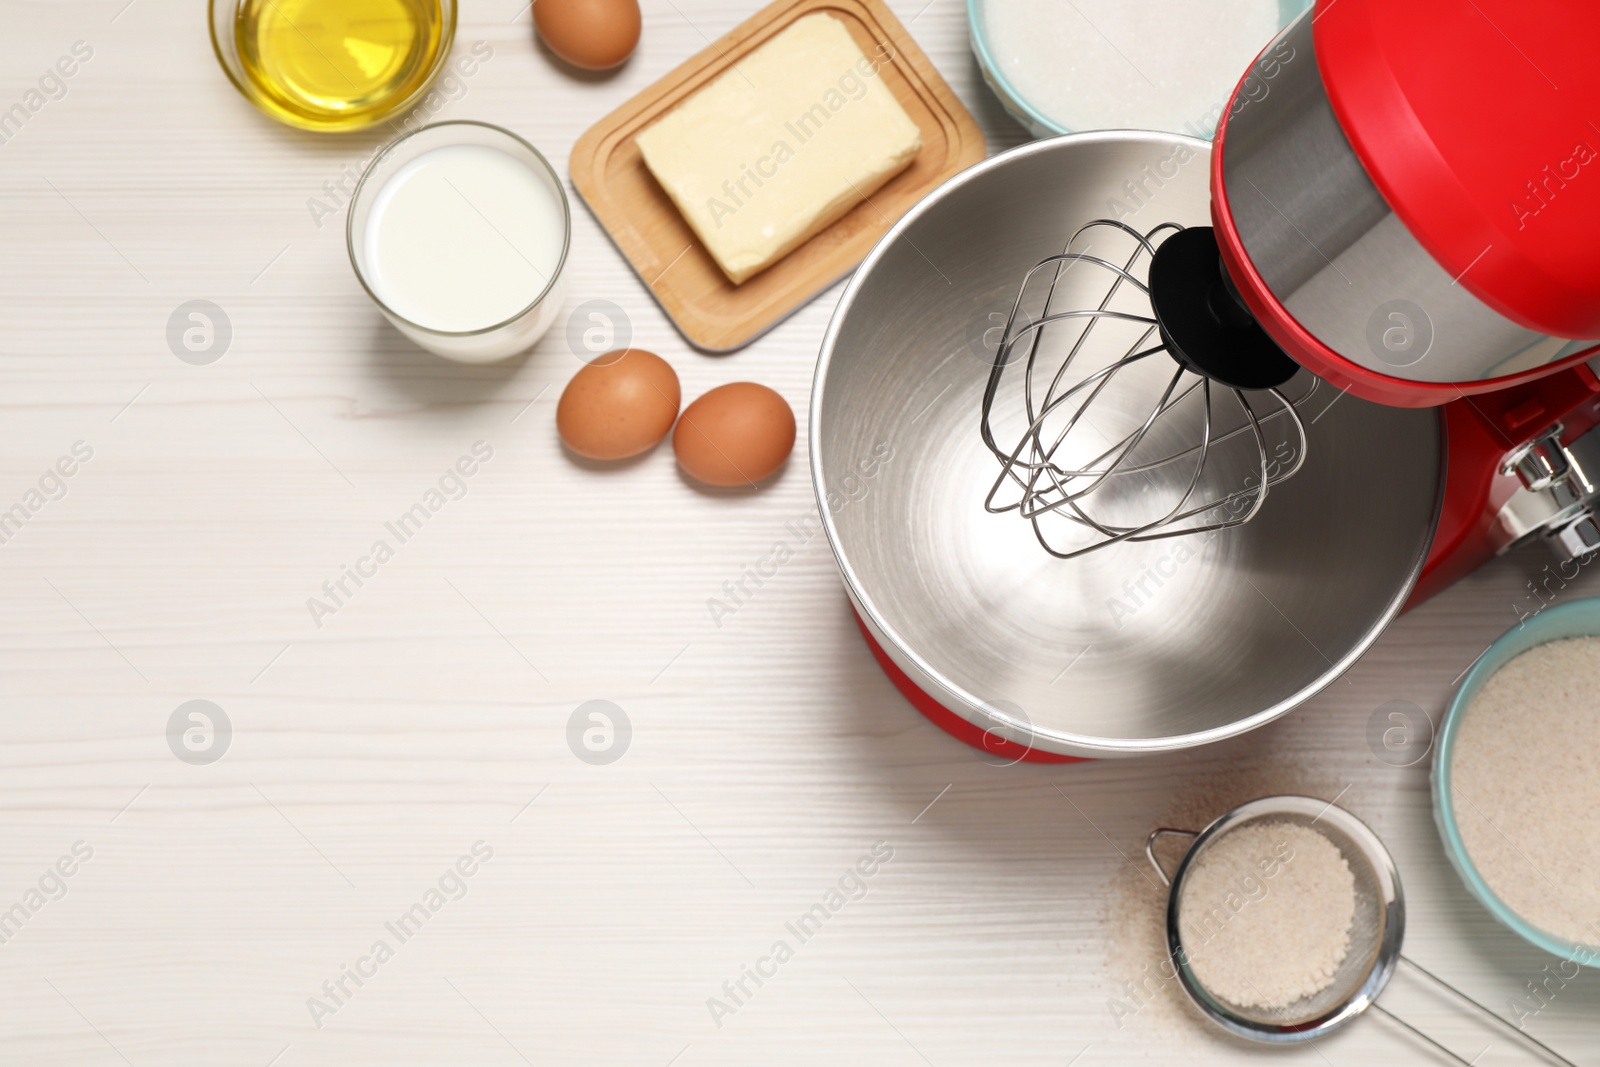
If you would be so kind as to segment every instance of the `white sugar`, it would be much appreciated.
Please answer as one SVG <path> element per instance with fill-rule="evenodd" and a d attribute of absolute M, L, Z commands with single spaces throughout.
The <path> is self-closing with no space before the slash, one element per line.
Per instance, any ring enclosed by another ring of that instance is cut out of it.
<path fill-rule="evenodd" d="M 1493 892 L 1511 909 L 1541 929 L 1575 942 L 1600 945 L 1600 690 L 1600 639 L 1587 637 L 1550 642 L 1517 656 L 1489 678 L 1467 708 L 1460 723 L 1451 763 L 1452 801 L 1465 850 Z"/>
<path fill-rule="evenodd" d="M 1318 993 L 1331 985 L 1349 950 L 1356 901 L 1354 877 L 1341 851 L 1317 829 L 1295 823 L 1249 823 L 1207 844 L 1183 879 L 1179 911 L 1179 934 L 1196 978 L 1213 995 L 1244 1008 L 1281 1009 Z"/>
<path fill-rule="evenodd" d="M 1133 128 L 1184 132 L 1210 138 L 1221 109 L 1248 67 L 1279 29 L 1278 0 L 1074 0 L 988 0 L 983 9 L 983 22 L 991 54 L 1006 79 L 1027 103 L 1066 129 Z"/>

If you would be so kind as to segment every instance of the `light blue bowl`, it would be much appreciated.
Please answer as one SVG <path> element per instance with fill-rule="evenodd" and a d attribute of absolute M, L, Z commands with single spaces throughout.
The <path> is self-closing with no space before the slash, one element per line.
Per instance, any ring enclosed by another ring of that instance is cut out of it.
<path fill-rule="evenodd" d="M 987 41 L 983 13 L 989 3 L 1004 3 L 1008 0 L 967 0 L 970 41 L 984 79 L 1008 113 L 1036 137 L 1045 137 L 1074 132 L 1049 118 L 1027 101 L 1007 80 Z M 1311 5 L 1312 0 L 1279 0 L 1279 29 L 1285 27 Z M 1210 138 L 1211 130 L 1198 134 L 1192 129 L 1161 131 Z M 1263 48 L 1270 42 L 1261 41 Z"/>
<path fill-rule="evenodd" d="M 1487 649 L 1467 674 L 1447 708 L 1434 751 L 1431 776 L 1434 816 L 1448 857 L 1468 889 L 1496 919 L 1530 943 L 1553 954 L 1587 964 L 1600 956 L 1600 947 L 1573 942 L 1537 927 L 1515 912 L 1496 895 L 1474 865 L 1462 842 L 1453 805 L 1450 774 L 1453 751 L 1462 719 L 1474 698 L 1488 679 L 1514 657 L 1537 646 L 1562 639 L 1600 635 L 1600 598 L 1586 598 L 1543 610 L 1503 636 Z"/>

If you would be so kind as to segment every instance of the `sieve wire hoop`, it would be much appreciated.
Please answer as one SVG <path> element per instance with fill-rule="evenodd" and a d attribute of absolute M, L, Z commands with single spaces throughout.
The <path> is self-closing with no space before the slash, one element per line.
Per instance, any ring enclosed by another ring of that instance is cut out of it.
<path fill-rule="evenodd" d="M 1365 824 L 1345 810 L 1321 799 L 1290 795 L 1258 799 L 1225 813 L 1198 833 L 1161 828 L 1149 835 L 1146 854 L 1170 889 L 1166 917 L 1166 941 L 1174 972 L 1187 996 L 1211 1021 L 1240 1037 L 1272 1043 L 1296 1043 L 1320 1038 L 1344 1025 L 1373 1005 L 1399 962 L 1405 915 L 1403 891 L 1395 864 L 1379 838 Z M 1245 1007 L 1208 991 L 1197 975 L 1191 959 L 1196 947 L 1185 946 L 1180 921 L 1183 909 L 1185 880 L 1199 858 L 1226 835 L 1249 824 L 1296 824 L 1320 831 L 1341 853 L 1352 870 L 1357 889 L 1357 909 L 1351 930 L 1349 950 L 1330 987 L 1281 1009 Z M 1193 835 L 1193 842 L 1170 875 L 1157 857 L 1153 846 L 1165 835 Z"/>

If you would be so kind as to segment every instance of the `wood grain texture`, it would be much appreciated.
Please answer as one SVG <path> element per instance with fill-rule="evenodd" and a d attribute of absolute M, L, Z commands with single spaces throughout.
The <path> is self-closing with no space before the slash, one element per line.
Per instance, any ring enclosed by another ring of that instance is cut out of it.
<path fill-rule="evenodd" d="M 151 0 L 12 1 L 0 39 L 0 106 L 9 107 L 80 39 L 94 56 L 0 148 L 0 511 L 21 499 L 78 440 L 94 454 L 0 550 L 0 910 L 10 908 L 81 840 L 94 854 L 0 949 L 0 1064 L 83 1065 L 857 1064 L 1436 1063 L 1378 1018 L 1307 1051 L 1243 1049 L 1200 1027 L 1165 989 L 1119 1025 L 1108 1004 L 1144 967 L 1154 911 L 1136 853 L 1153 824 L 1202 817 L 1246 792 L 1290 789 L 1337 797 L 1385 836 L 1407 881 L 1411 955 L 1502 1009 L 1548 961 L 1497 927 L 1455 881 L 1431 827 L 1425 768 L 1383 765 L 1365 739 L 1373 712 L 1397 699 L 1438 714 L 1458 674 L 1531 603 L 1526 585 L 1545 563 L 1536 550 L 1500 561 L 1402 619 L 1347 677 L 1281 723 L 1226 745 L 1148 761 L 999 769 L 935 731 L 898 697 L 859 641 L 826 546 L 786 525 L 814 511 L 803 454 L 759 494 L 704 493 L 681 479 L 666 451 L 613 470 L 584 469 L 562 454 L 553 426 L 554 400 L 579 363 L 560 328 L 519 361 L 456 367 L 414 349 L 387 327 L 350 274 L 337 189 L 390 134 L 323 138 L 274 126 L 236 95 L 216 67 L 197 5 Z M 486 41 L 493 58 L 449 86 L 437 114 L 504 123 L 560 161 L 583 130 L 749 15 L 755 5 L 723 0 L 645 0 L 641 51 L 612 78 L 574 78 L 542 54 L 520 0 L 465 0 L 457 51 Z M 783 392 L 801 418 L 835 288 L 735 357 L 689 350 L 587 212 L 576 211 L 568 300 L 609 299 L 627 311 L 635 341 L 674 362 L 688 398 L 729 380 L 759 380 Z M 909 0 L 894 9 L 1001 150 L 1023 139 L 980 84 L 958 0 Z M 494 456 L 320 628 L 305 607 L 479 440 Z M 1600 982 L 1585 972 L 1527 1024 L 1581 1063 L 1600 1063 Z M 234 330 L 227 355 L 206 367 L 180 362 L 165 340 L 173 309 L 196 298 L 222 306 Z M 235 734 L 223 760 L 193 767 L 168 750 L 167 719 L 191 698 L 225 708 Z M 594 698 L 624 707 L 634 734 L 622 760 L 592 767 L 568 749 L 568 717 Z M 481 840 L 494 855 L 407 941 L 386 930 Z M 894 853 L 804 944 L 786 931 L 881 841 Z M 318 1028 L 306 1003 L 382 938 L 395 952 Z M 795 955 L 717 1026 L 706 1003 L 786 937 Z M 781 540 L 793 557 L 719 626 L 706 605 Z M 1435 1004 L 1412 1013 L 1478 1051 L 1487 1042 Z M 1497 1038 L 1480 1065 L 1526 1063 Z M 1587 571 L 1560 598 L 1600 591 Z"/>

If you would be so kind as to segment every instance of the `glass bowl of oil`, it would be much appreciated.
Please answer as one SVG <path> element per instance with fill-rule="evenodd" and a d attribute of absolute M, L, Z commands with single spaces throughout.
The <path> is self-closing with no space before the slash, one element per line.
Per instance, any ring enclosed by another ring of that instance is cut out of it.
<path fill-rule="evenodd" d="M 448 57 L 456 28 L 457 0 L 210 0 L 210 34 L 220 64 L 237 89 L 262 112 L 291 126 L 321 132 L 351 131 L 368 127 L 396 114 L 423 94 Z"/>

